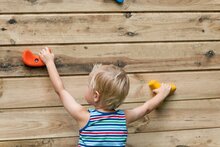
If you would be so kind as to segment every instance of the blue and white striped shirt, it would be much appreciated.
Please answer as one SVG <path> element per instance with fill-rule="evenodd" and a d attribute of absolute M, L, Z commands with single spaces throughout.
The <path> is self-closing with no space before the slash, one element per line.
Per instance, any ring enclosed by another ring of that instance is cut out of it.
<path fill-rule="evenodd" d="M 126 125 L 126 120 L 124 111 L 120 110 L 118 110 L 114 112 L 101 112 L 97 110 L 93 109 L 89 109 L 90 114 L 90 118 L 86 126 L 79 130 L 79 142 L 78 147 L 125 147 L 128 133 Z"/>

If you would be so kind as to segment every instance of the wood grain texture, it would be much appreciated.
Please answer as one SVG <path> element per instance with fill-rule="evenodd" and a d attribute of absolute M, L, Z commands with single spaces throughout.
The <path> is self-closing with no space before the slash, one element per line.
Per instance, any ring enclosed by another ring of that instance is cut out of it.
<path fill-rule="evenodd" d="M 131 84 L 130 89 L 128 96 L 124 102 L 143 102 L 149 98 L 151 98 L 151 92 L 147 84 L 150 80 L 155 79 L 164 82 L 175 83 L 177 90 L 174 95 L 168 98 L 167 100 L 173 100 L 171 101 L 182 100 L 192 100 L 220 98 L 220 93 L 219 89 L 220 85 L 220 71 L 209 71 L 205 72 L 195 72 L 165 73 L 133 74 L 129 75 L 130 80 Z M 58 97 L 54 91 L 49 78 L 42 78 L 8 78 L 0 80 L 0 108 L 13 108 L 36 107 L 61 106 L 61 104 Z M 86 89 L 88 78 L 87 76 L 73 76 L 71 77 L 62 77 L 62 79 L 66 88 L 76 99 L 79 103 L 83 104 L 87 104 L 84 98 L 83 99 Z"/>
<path fill-rule="evenodd" d="M 166 132 L 162 132 L 144 133 L 132 134 L 128 136 L 127 147 L 176 147 L 215 147 L 220 146 L 219 137 L 220 129 L 218 128 L 215 128 L 211 129 L 204 129 L 190 130 L 176 131 Z"/>
<path fill-rule="evenodd" d="M 71 118 L 71 116 L 63 109 L 65 108 L 44 108 L 42 109 L 38 108 L 40 109 L 8 110 L 10 111 L 4 110 L 0 110 L 0 116 L 1 114 L 0 123 L 1 128 L 0 135 L 0 140 L 12 140 L 19 139 L 38 138 L 57 137 L 75 135 L 79 134 L 77 132 L 78 128 L 75 121 Z"/>
<path fill-rule="evenodd" d="M 52 45 L 48 46 L 52 49 L 56 57 L 55 61 L 59 72 L 62 76 L 63 75 L 88 74 L 92 68 L 95 63 L 109 64 L 113 64 L 123 68 L 129 73 L 140 72 L 150 72 L 173 71 L 184 71 L 201 70 L 220 69 L 220 42 L 202 42 L 200 43 L 196 42 L 194 43 L 150 43 L 118 44 L 101 44 L 93 45 L 89 44 L 79 45 Z M 30 68 L 25 66 L 22 61 L 21 56 L 23 51 L 27 48 L 31 49 L 36 55 L 43 46 L 7 46 L 5 47 L 0 47 L 0 77 L 12 77 L 29 76 L 27 77 L 36 76 L 43 76 L 47 75 L 47 71 L 43 68 Z"/>
<path fill-rule="evenodd" d="M 72 136 L 78 136 L 78 128 L 75 121 L 71 118 L 63 108 L 59 107 L 55 108 L 38 108 L 20 109 L 16 109 L 0 110 L 0 141 L 7 140 L 33 139 L 42 138 L 67 137 Z M 220 112 L 220 99 L 215 99 L 213 100 L 204 100 L 178 101 L 166 102 L 160 107 L 149 115 L 138 121 L 129 125 L 129 133 L 140 133 L 176 130 L 187 130 L 205 128 L 216 128 L 220 127 L 220 120 L 218 119 L 220 116 L 219 110 Z M 123 109 L 128 109 L 136 107 L 142 104 L 135 103 L 130 104 L 125 104 L 120 107 Z"/>
<path fill-rule="evenodd" d="M 12 141 L 3 141 L 1 142 L 0 140 L 0 147 L 73 147 L 77 146 L 78 141 L 78 137 L 67 137 L 65 138 L 56 138 L 40 139 L 28 140 Z"/>
<path fill-rule="evenodd" d="M 87 43 L 134 42 L 168 41 L 188 41 L 197 40 L 201 41 L 208 40 L 220 40 L 220 28 L 219 24 L 220 18 L 220 13 L 181 13 L 181 15 L 178 13 L 132 13 L 130 17 L 122 14 L 108 13 L 104 14 L 98 13 L 96 14 L 64 14 L 20 15 L 0 15 L 0 22 L 1 26 L 0 35 L 0 45 L 38 44 L 57 44 L 80 43 Z"/>
<path fill-rule="evenodd" d="M 220 134 L 220 88 L 220 1 L 216 0 L 127 0 L 121 5 L 112 0 L 23 0 L 19 1 L 13 0 L 0 0 L 0 147 L 69 147 L 76 146 L 78 139 L 78 125 L 65 110 L 53 89 L 47 73 L 46 68 L 32 68 L 24 66 L 21 59 L 22 50 L 29 48 L 36 53 L 44 46 L 51 47 L 56 56 L 55 62 L 66 88 L 76 99 L 80 103 L 88 107 L 84 97 L 88 75 L 94 63 L 114 64 L 125 69 L 129 74 L 131 85 L 129 94 L 121 108 L 128 109 L 136 107 L 152 97 L 146 82 L 154 79 L 164 82 L 172 82 L 176 84 L 177 90 L 175 94 L 169 98 L 153 112 L 128 126 L 129 132 L 127 147 L 216 147 L 220 146 L 219 138 Z"/>
<path fill-rule="evenodd" d="M 118 11 L 116 12 L 135 11 L 191 11 L 220 11 L 220 2 L 217 0 L 160 0 L 126 0 L 123 5 L 116 4 L 114 0 L 79 0 L 81 1 L 75 0 L 28 0 L 20 1 L 18 4 L 16 0 L 0 0 L 0 13 L 29 13 L 62 12 L 113 12 Z"/>
<path fill-rule="evenodd" d="M 167 146 L 171 147 L 175 146 L 176 147 L 189 147 L 187 146 L 194 147 L 213 147 L 220 146 L 219 137 L 220 129 L 218 128 L 214 128 L 210 129 L 206 129 L 188 130 L 177 131 L 155 132 L 143 133 L 133 134 L 129 134 L 127 143 L 127 147 L 159 147 L 163 147 Z M 10 141 L 4 141 L 0 142 L 0 147 L 54 147 L 62 147 L 60 146 L 71 147 L 76 146 L 78 142 L 78 137 L 67 137 L 65 138 L 58 138 L 38 139 L 32 140 Z"/>

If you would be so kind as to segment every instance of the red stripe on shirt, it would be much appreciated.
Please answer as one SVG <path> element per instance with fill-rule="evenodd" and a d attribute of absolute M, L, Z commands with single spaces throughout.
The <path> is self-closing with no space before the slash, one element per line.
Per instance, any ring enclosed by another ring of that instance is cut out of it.
<path fill-rule="evenodd" d="M 82 132 L 79 134 L 89 134 L 87 135 L 92 134 L 112 134 L 110 135 L 117 134 L 127 134 L 127 132 Z"/>
<path fill-rule="evenodd" d="M 120 118 L 124 119 L 125 117 L 126 116 L 122 116 L 118 115 L 120 116 L 99 116 L 91 118 L 90 120 L 100 119 L 111 118 Z"/>

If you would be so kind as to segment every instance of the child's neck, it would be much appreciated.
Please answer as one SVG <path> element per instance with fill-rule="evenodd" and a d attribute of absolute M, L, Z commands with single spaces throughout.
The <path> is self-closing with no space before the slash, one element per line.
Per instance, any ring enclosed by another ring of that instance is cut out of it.
<path fill-rule="evenodd" d="M 97 108 L 96 106 L 96 110 L 100 111 L 101 112 L 115 112 L 114 108 L 113 110 L 108 110 L 101 108 Z"/>

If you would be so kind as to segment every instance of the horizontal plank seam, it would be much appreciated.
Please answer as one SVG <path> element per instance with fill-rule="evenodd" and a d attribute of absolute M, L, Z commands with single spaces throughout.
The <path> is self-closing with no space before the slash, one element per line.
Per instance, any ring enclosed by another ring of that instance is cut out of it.
<path fill-rule="evenodd" d="M 180 132 L 184 131 L 197 130 L 208 130 L 215 129 L 219 129 L 220 127 L 209 127 L 205 128 L 200 128 L 184 129 L 171 130 L 157 131 L 151 131 L 143 133 L 139 132 L 141 133 L 130 133 L 127 135 L 131 134 L 129 135 L 136 134 L 144 134 L 153 133 L 168 132 L 178 132 L 176 131 Z M 50 139 L 55 139 L 70 138 L 78 138 L 78 136 L 74 135 L 70 136 L 55 137 L 41 138 L 32 138 L 22 139 L 18 139 L 14 140 L 14 139 L 9 140 L 11 139 L 5 140 L 0 140 L 0 142 L 16 141 L 20 141 L 35 140 Z"/>
<path fill-rule="evenodd" d="M 0 47 L 15 46 L 32 46 L 49 45 L 86 45 L 84 44 L 89 45 L 97 44 L 95 45 L 102 44 L 126 44 L 130 43 L 128 44 L 146 43 L 146 44 L 149 43 L 191 43 L 196 42 L 200 43 L 207 42 L 220 42 L 220 39 L 213 39 L 209 40 L 173 40 L 157 41 L 126 41 L 120 42 L 122 41 L 114 42 L 85 42 L 69 43 L 46 43 L 30 44 L 12 44 L 14 45 L 10 44 L 0 44 Z"/>
<path fill-rule="evenodd" d="M 149 71 L 138 72 L 140 71 L 136 72 L 126 72 L 130 75 L 131 73 L 131 75 L 136 74 L 145 74 L 143 73 L 150 74 L 157 74 L 162 73 L 160 74 L 166 73 L 164 74 L 169 73 L 190 73 L 205 72 L 220 71 L 220 67 L 219 69 L 200 69 L 196 70 L 194 69 L 190 70 L 190 69 L 185 70 L 181 70 L 165 71 L 151 71 L 147 72 Z M 0 78 L 3 79 L 12 79 L 13 77 L 13 79 L 17 78 L 15 79 L 30 78 L 49 78 L 49 76 L 47 75 L 39 75 L 27 76 L 23 75 L 19 76 L 1 76 L 0 74 Z M 80 74 L 64 74 L 60 73 L 61 78 L 62 77 L 66 77 L 83 76 L 88 76 L 89 74 L 90 73 Z M 46 71 L 46 66 L 45 69 Z"/>
<path fill-rule="evenodd" d="M 20 44 L 10 45 L 6 45 L 0 44 L 0 49 L 1 47 L 22 46 L 32 46 L 49 45 L 60 46 L 81 45 L 128 45 L 132 44 L 133 45 L 137 45 L 142 44 L 140 45 L 146 44 L 146 45 L 150 44 L 154 44 L 156 43 L 161 44 L 159 43 L 167 44 L 171 44 L 169 43 L 175 44 L 179 44 L 184 43 L 188 44 L 197 43 L 220 43 L 220 39 L 218 40 L 201 40 L 193 41 L 195 40 L 183 41 L 159 41 L 153 42 L 155 41 L 147 42 L 143 41 L 139 42 L 103 42 L 97 43 L 99 42 L 87 43 L 58 43 L 58 44 L 56 43 L 52 44 L 54 43 L 42 44 Z"/>
<path fill-rule="evenodd" d="M 26 12 L 1 12 L 0 15 L 22 15 L 27 14 L 27 15 L 31 14 L 29 15 L 36 14 L 113 14 L 130 13 L 219 13 L 220 11 L 220 10 L 172 10 L 174 11 L 170 10 L 169 11 L 163 10 L 141 11 L 126 10 L 123 10 L 119 11 L 68 11 L 52 12 L 30 12 L 32 11 Z"/>
<path fill-rule="evenodd" d="M 2 111 L 12 111 L 17 110 L 36 109 L 47 109 L 60 108 L 64 108 L 62 104 L 54 106 L 44 106 L 28 107 L 18 107 L 4 108 L 0 108 L 0 114 L 1 112 Z M 215 100 L 220 100 L 220 97 L 212 97 L 210 98 L 205 98 L 193 99 L 189 99 L 173 100 L 165 100 L 165 102 L 179 102 L 194 101 L 200 101 Z M 139 101 L 135 102 L 124 102 L 123 105 L 126 104 L 124 105 L 129 104 L 142 104 L 146 101 Z M 86 106 L 88 107 L 91 105 L 87 104 L 82 104 L 82 106 Z"/>
<path fill-rule="evenodd" d="M 168 130 L 154 131 L 149 131 L 145 133 L 154 133 L 159 132 L 157 133 L 162 132 L 168 132 L 181 131 L 195 130 L 199 130 L 210 129 L 215 129 L 220 128 L 220 127 L 205 127 L 201 128 L 197 128 L 183 129 L 176 129 Z M 138 134 L 136 133 L 128 133 L 131 134 Z M 141 132 L 140 131 L 140 133 L 141 133 Z"/>

